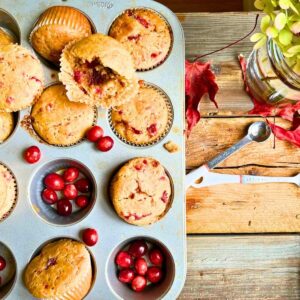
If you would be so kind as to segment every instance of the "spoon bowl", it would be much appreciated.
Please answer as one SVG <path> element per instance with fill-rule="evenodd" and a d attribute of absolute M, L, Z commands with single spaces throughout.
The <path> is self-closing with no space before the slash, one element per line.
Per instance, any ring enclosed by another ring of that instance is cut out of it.
<path fill-rule="evenodd" d="M 252 140 L 256 142 L 262 142 L 266 140 L 270 137 L 271 133 L 271 129 L 270 128 L 266 122 L 259 121 L 257 122 L 252 123 L 248 130 L 248 137 Z"/>

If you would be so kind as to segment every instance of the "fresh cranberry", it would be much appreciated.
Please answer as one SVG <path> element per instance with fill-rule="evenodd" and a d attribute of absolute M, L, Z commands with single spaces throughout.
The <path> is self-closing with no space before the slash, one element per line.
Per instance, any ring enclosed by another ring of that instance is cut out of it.
<path fill-rule="evenodd" d="M 133 279 L 135 274 L 133 270 L 131 269 L 124 269 L 119 272 L 118 277 L 119 281 L 123 282 L 124 283 L 131 283 Z"/>
<path fill-rule="evenodd" d="M 36 146 L 32 146 L 28 148 L 27 148 L 24 153 L 24 158 L 29 164 L 33 164 L 39 161 L 41 157 L 41 153 L 40 149 Z"/>
<path fill-rule="evenodd" d="M 75 181 L 78 177 L 79 175 L 79 171 L 78 169 L 74 167 L 69 167 L 71 168 L 66 169 L 63 174 L 63 179 L 67 182 L 71 182 Z"/>
<path fill-rule="evenodd" d="M 4 270 L 6 266 L 6 259 L 5 261 L 4 257 L 0 256 L 0 271 Z"/>
<path fill-rule="evenodd" d="M 84 243 L 89 246 L 93 246 L 97 243 L 98 239 L 98 234 L 96 230 L 91 228 L 88 228 L 83 231 L 82 238 Z"/>
<path fill-rule="evenodd" d="M 72 212 L 72 206 L 71 202 L 67 199 L 63 199 L 57 202 L 57 211 L 59 215 L 64 216 L 69 216 Z"/>
<path fill-rule="evenodd" d="M 58 201 L 58 197 L 55 191 L 49 188 L 45 188 L 42 193 L 42 198 L 45 203 L 50 205 L 54 204 Z"/>
<path fill-rule="evenodd" d="M 116 261 L 115 261 L 117 265 L 123 268 L 128 268 L 132 265 L 133 261 L 133 260 L 130 254 L 126 251 L 121 251 L 117 254 L 116 259 Z"/>
<path fill-rule="evenodd" d="M 97 143 L 97 147 L 100 151 L 105 152 L 106 152 L 112 149 L 112 148 L 114 144 L 114 142 L 112 138 L 108 136 L 103 136 L 105 137 L 101 137 Z"/>
<path fill-rule="evenodd" d="M 147 282 L 145 278 L 146 277 L 144 277 L 140 275 L 136 276 L 133 280 L 131 284 L 132 289 L 136 292 L 140 292 L 144 290 L 147 284 Z"/>
<path fill-rule="evenodd" d="M 162 278 L 162 272 L 161 268 L 154 266 L 153 267 L 149 267 L 148 271 L 147 272 L 147 279 L 152 283 L 158 283 Z"/>
<path fill-rule="evenodd" d="M 89 204 L 89 200 L 87 196 L 81 195 L 77 197 L 75 201 L 76 205 L 81 208 L 82 208 L 82 209 L 87 207 Z"/>
<path fill-rule="evenodd" d="M 135 267 L 136 272 L 140 275 L 145 275 L 147 271 L 148 268 L 146 260 L 143 258 L 137 258 L 135 261 L 134 267 Z"/>
<path fill-rule="evenodd" d="M 90 192 L 91 190 L 91 185 L 90 181 L 85 178 L 82 178 L 75 182 L 75 186 L 79 192 L 86 193 Z"/>
<path fill-rule="evenodd" d="M 162 252 L 158 249 L 154 249 L 150 250 L 149 254 L 149 258 L 152 264 L 160 266 L 162 265 L 164 258 Z"/>
<path fill-rule="evenodd" d="M 78 196 L 78 192 L 74 184 L 66 184 L 64 188 L 63 193 L 65 197 L 65 198 L 70 199 L 74 199 Z"/>
<path fill-rule="evenodd" d="M 62 176 L 59 175 L 55 173 L 49 173 L 44 179 L 44 184 L 48 187 L 56 191 L 59 190 L 63 190 L 65 185 Z"/>
<path fill-rule="evenodd" d="M 132 256 L 137 258 L 142 256 L 145 255 L 148 250 L 148 247 L 144 240 L 135 240 L 130 246 L 128 251 Z"/>
<path fill-rule="evenodd" d="M 99 126 L 94 126 L 88 130 L 86 134 L 87 139 L 92 142 L 95 142 L 99 140 L 104 134 L 104 133 L 103 129 Z"/>

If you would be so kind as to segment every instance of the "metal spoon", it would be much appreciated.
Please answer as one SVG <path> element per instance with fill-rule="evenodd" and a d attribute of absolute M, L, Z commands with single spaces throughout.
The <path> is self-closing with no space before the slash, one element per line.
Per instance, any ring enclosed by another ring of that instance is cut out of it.
<path fill-rule="evenodd" d="M 215 168 L 219 164 L 236 152 L 248 144 L 254 142 L 258 142 L 258 143 L 262 142 L 266 140 L 270 137 L 271 133 L 271 129 L 266 122 L 259 121 L 253 123 L 249 126 L 247 135 L 242 139 L 234 145 L 219 155 L 214 158 L 205 165 L 201 166 L 201 167 L 190 172 L 186 177 L 186 189 L 191 185 L 195 187 L 201 186 L 200 182 L 196 182 L 206 173 L 211 169 Z"/>

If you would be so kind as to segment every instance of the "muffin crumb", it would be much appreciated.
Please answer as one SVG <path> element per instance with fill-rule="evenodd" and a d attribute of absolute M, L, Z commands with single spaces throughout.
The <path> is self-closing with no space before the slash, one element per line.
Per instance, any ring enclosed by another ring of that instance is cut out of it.
<path fill-rule="evenodd" d="M 166 150 L 170 153 L 175 153 L 179 151 L 179 146 L 175 143 L 173 141 L 169 141 L 163 145 Z"/>

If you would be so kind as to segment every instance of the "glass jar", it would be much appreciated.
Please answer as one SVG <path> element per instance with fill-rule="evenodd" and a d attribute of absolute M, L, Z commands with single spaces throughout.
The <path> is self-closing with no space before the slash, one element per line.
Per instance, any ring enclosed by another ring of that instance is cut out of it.
<path fill-rule="evenodd" d="M 249 87 L 254 97 L 272 104 L 287 102 L 291 102 L 300 101 L 300 74 L 295 73 L 286 61 L 284 56 L 275 42 L 271 39 L 269 39 L 265 46 L 262 47 L 257 50 L 253 50 L 248 59 L 246 71 L 246 79 Z"/>

